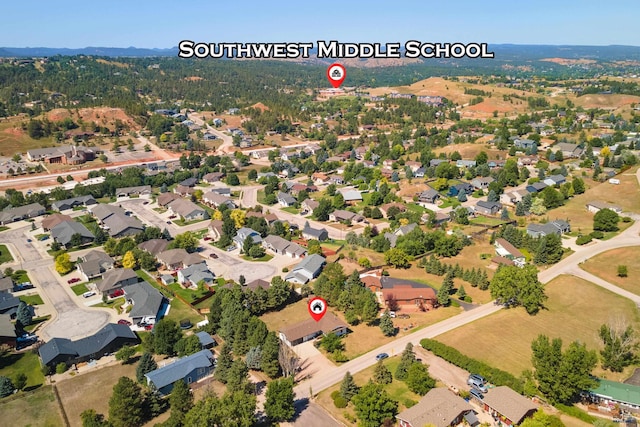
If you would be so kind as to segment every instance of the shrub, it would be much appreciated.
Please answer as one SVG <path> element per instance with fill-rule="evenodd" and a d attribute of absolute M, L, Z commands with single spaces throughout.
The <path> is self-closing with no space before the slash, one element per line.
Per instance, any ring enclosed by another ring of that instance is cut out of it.
<path fill-rule="evenodd" d="M 627 277 L 628 275 L 628 270 L 626 265 L 618 265 L 617 270 L 617 275 L 620 277 Z"/>
<path fill-rule="evenodd" d="M 624 223 L 628 223 L 632 222 L 632 219 L 629 217 L 625 217 L 627 216 L 623 217 L 622 218 L 622 222 Z"/>
<path fill-rule="evenodd" d="M 65 372 L 66 372 L 67 368 L 68 368 L 66 364 L 64 362 L 60 362 L 62 363 L 57 364 L 55 369 L 56 373 L 57 374 L 61 374 Z"/>
<path fill-rule="evenodd" d="M 333 401 L 336 408 L 344 408 L 346 407 L 348 403 L 346 399 L 344 397 L 340 396 L 337 396 Z"/>
<path fill-rule="evenodd" d="M 285 266 L 282 270 L 283 273 L 289 272 L 289 269 L 286 267 Z"/>
<path fill-rule="evenodd" d="M 483 376 L 490 382 L 498 386 L 506 385 L 521 394 L 523 393 L 523 381 L 509 373 L 488 365 L 485 363 L 464 355 L 454 348 L 446 345 L 435 340 L 429 339 L 424 339 L 420 341 L 422 347 L 438 356 L 455 365 L 470 372 L 477 373 Z"/>
<path fill-rule="evenodd" d="M 597 231 L 597 230 L 590 233 L 590 236 L 595 239 L 601 239 L 604 237 L 604 233 L 601 231 Z"/>
<path fill-rule="evenodd" d="M 464 302 L 468 303 L 472 303 L 472 297 L 468 295 L 466 295 L 463 300 L 464 300 Z"/>
<path fill-rule="evenodd" d="M 576 244 L 579 245 L 583 245 L 591 242 L 593 238 L 592 237 L 591 235 L 580 235 L 576 240 Z"/>
<path fill-rule="evenodd" d="M 341 397 L 340 390 L 334 390 L 330 395 L 331 399 L 334 400 L 338 397 Z"/>
<path fill-rule="evenodd" d="M 409 408 L 413 406 L 419 402 L 417 402 L 411 399 L 408 398 L 403 401 L 403 402 L 406 408 Z"/>

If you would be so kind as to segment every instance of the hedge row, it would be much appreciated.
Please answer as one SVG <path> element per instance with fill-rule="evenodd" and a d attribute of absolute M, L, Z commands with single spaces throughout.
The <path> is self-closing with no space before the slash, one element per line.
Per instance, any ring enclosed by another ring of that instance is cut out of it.
<path fill-rule="evenodd" d="M 497 386 L 507 386 L 519 393 L 523 394 L 524 389 L 522 381 L 511 374 L 464 355 L 454 348 L 432 339 L 424 339 L 420 341 L 422 347 L 449 362 L 471 373 L 479 374 L 486 378 L 491 383 Z"/>

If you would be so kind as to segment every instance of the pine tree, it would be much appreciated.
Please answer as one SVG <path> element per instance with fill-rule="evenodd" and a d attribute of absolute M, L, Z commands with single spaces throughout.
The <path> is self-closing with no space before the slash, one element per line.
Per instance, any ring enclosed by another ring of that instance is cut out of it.
<path fill-rule="evenodd" d="M 392 336 L 396 334 L 396 329 L 390 316 L 387 310 L 383 315 L 380 320 L 379 326 L 382 332 L 385 336 Z"/>
<path fill-rule="evenodd" d="M 498 197 L 495 191 L 493 189 L 491 190 L 490 190 L 487 197 L 487 201 L 490 202 L 496 202 L 498 201 Z"/>
<path fill-rule="evenodd" d="M 516 206 L 515 215 L 518 216 L 524 216 L 526 212 L 524 206 L 525 205 L 521 202 L 517 202 Z"/>
<path fill-rule="evenodd" d="M 189 387 L 182 379 L 180 379 L 174 383 L 169 400 L 171 411 L 171 418 L 174 423 L 173 425 L 181 425 L 184 419 L 184 415 L 193 407 L 194 399 Z"/>
<path fill-rule="evenodd" d="M 266 373 L 271 378 L 275 378 L 281 373 L 280 365 L 278 360 L 280 341 L 277 337 L 274 332 L 269 332 L 262 347 L 262 354 L 261 365 L 262 371 Z"/>
<path fill-rule="evenodd" d="M 460 299 L 463 300 L 466 296 L 467 295 L 463 285 L 462 284 L 458 290 L 457 294 Z"/>
<path fill-rule="evenodd" d="M 261 365 L 262 353 L 260 345 L 249 349 L 246 355 L 246 363 L 249 368 L 255 370 L 261 370 Z"/>
<path fill-rule="evenodd" d="M 16 317 L 17 321 L 21 323 L 22 326 L 27 326 L 31 324 L 32 320 L 32 315 L 31 310 L 27 304 L 23 301 L 20 301 L 17 310 Z"/>
<path fill-rule="evenodd" d="M 374 372 L 374 381 L 379 384 L 390 384 L 392 381 L 392 375 L 388 368 L 384 365 L 383 360 L 379 360 L 376 365 Z"/>
<path fill-rule="evenodd" d="M 478 285 L 479 289 L 484 290 L 488 289 L 490 282 L 489 282 L 487 274 L 485 270 L 483 270 L 482 273 L 481 277 L 478 283 Z"/>
<path fill-rule="evenodd" d="M 501 218 L 503 221 L 507 221 L 510 219 L 508 211 L 506 207 L 503 207 L 501 214 Z"/>
<path fill-rule="evenodd" d="M 407 343 L 406 347 L 401 356 L 401 360 L 395 372 L 395 378 L 399 380 L 405 380 L 407 377 L 408 370 L 412 363 L 416 362 L 412 343 Z"/>
<path fill-rule="evenodd" d="M 157 364 L 153 358 L 152 353 L 145 352 L 141 357 L 136 370 L 136 377 L 139 383 L 146 383 L 146 379 L 145 374 L 154 370 L 158 368 Z"/>
<path fill-rule="evenodd" d="M 340 394 L 345 400 L 350 401 L 352 397 L 358 393 L 359 389 L 354 380 L 350 372 L 346 372 L 341 383 L 340 390 Z"/>
<path fill-rule="evenodd" d="M 232 357 L 230 346 L 225 342 L 220 350 L 220 354 L 217 361 L 216 368 L 214 374 L 214 378 L 219 381 L 226 384 L 228 376 L 229 371 L 233 363 L 233 355 Z"/>
<path fill-rule="evenodd" d="M 167 228 L 164 228 L 162 232 L 162 238 L 165 240 L 171 240 L 171 237 L 170 233 Z"/>
<path fill-rule="evenodd" d="M 109 422 L 114 427 L 134 427 L 142 425 L 144 412 L 143 403 L 143 398 L 140 386 L 128 377 L 121 377 L 114 387 L 112 396 L 109 400 Z"/>

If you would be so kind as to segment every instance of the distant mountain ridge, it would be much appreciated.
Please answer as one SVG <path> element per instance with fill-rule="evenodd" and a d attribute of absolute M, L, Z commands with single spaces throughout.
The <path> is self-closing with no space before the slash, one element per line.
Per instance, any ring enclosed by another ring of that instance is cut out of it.
<path fill-rule="evenodd" d="M 640 60 L 640 46 L 616 45 L 600 46 L 566 45 L 529 45 L 507 44 L 489 44 L 489 50 L 495 53 L 495 58 L 499 60 L 537 60 L 556 57 L 574 59 L 584 58 L 605 61 Z M 66 56 L 83 55 L 114 57 L 177 57 L 179 50 L 177 46 L 172 48 L 100 47 L 89 47 L 73 49 L 67 48 L 29 47 L 20 48 L 12 47 L 0 47 L 0 57 L 46 57 L 60 55 Z M 296 62 L 306 62 L 318 64 L 319 60 L 315 57 L 308 60 L 296 60 Z M 315 54 L 316 50 L 312 48 L 311 53 Z M 422 59 L 426 62 L 431 59 Z"/>

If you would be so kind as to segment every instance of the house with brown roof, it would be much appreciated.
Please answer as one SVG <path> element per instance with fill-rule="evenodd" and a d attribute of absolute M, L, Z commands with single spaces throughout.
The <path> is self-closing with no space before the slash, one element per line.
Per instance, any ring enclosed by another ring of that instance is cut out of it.
<path fill-rule="evenodd" d="M 310 213 L 319 206 L 319 202 L 315 200 L 311 199 L 306 199 L 301 203 L 301 207 L 304 213 L 305 212 Z"/>
<path fill-rule="evenodd" d="M 156 256 L 160 253 L 166 250 L 169 243 L 169 241 L 162 239 L 152 239 L 147 241 L 146 241 L 139 244 L 138 247 L 140 249 L 148 252 L 152 255 Z"/>
<path fill-rule="evenodd" d="M 235 208 L 236 206 L 232 199 L 230 197 L 220 194 L 216 192 L 211 191 L 204 194 L 202 198 L 202 202 L 208 205 L 216 208 L 224 204 L 228 206 L 231 209 Z"/>
<path fill-rule="evenodd" d="M 105 272 L 102 280 L 96 283 L 97 290 L 104 294 L 108 294 L 118 289 L 138 282 L 139 279 L 135 272 L 131 269 L 125 268 L 120 268 L 116 269 L 112 269 Z"/>
<path fill-rule="evenodd" d="M 206 174 L 202 177 L 202 181 L 210 184 L 214 182 L 220 181 L 225 175 L 223 172 L 213 172 L 211 173 Z"/>
<path fill-rule="evenodd" d="M 174 189 L 174 193 L 180 196 L 189 196 L 193 194 L 195 190 L 194 188 L 178 184 Z"/>
<path fill-rule="evenodd" d="M 157 255 L 157 259 L 162 265 L 164 267 L 169 270 L 175 270 L 181 268 L 186 268 L 192 265 L 200 263 L 204 261 L 202 257 L 194 253 L 190 254 L 185 250 L 181 248 L 176 248 L 163 251 Z"/>
<path fill-rule="evenodd" d="M 208 228 L 209 234 L 214 241 L 216 241 L 220 238 L 222 234 L 222 230 L 223 222 L 222 220 L 212 220 L 209 225 Z"/>
<path fill-rule="evenodd" d="M 437 298 L 435 290 L 431 287 L 423 286 L 419 287 L 408 284 L 398 284 L 390 288 L 385 288 L 383 281 L 382 286 L 382 299 L 387 307 L 397 305 L 401 307 L 410 308 L 417 307 L 426 310 L 430 310 L 437 306 Z"/>
<path fill-rule="evenodd" d="M 387 213 L 390 208 L 396 208 L 401 212 L 405 212 L 407 208 L 405 204 L 396 202 L 394 202 L 390 203 L 384 204 L 379 207 L 379 209 L 385 218 L 389 217 Z"/>
<path fill-rule="evenodd" d="M 525 256 L 514 246 L 503 238 L 497 238 L 494 245 L 498 256 L 506 258 L 514 262 L 515 266 L 523 267 L 525 263 Z"/>
<path fill-rule="evenodd" d="M 179 199 L 180 197 L 178 194 L 174 193 L 161 193 L 157 198 L 157 204 L 161 207 L 165 207 L 170 203 L 175 200 Z"/>
<path fill-rule="evenodd" d="M 484 410 L 488 412 L 492 415 L 500 419 L 502 423 L 510 426 L 520 424 L 524 419 L 533 415 L 538 410 L 538 405 L 531 400 L 519 394 L 507 386 L 500 386 L 491 389 L 489 393 L 484 394 L 484 398 L 481 402 Z"/>
<path fill-rule="evenodd" d="M 57 225 L 63 222 L 72 221 L 72 219 L 69 215 L 61 214 L 53 214 L 45 217 L 42 221 L 42 226 L 44 231 L 49 231 Z"/>
<path fill-rule="evenodd" d="M 326 174 L 319 172 L 317 172 L 312 174 L 311 178 L 316 185 L 320 185 L 328 183 L 330 179 Z"/>
<path fill-rule="evenodd" d="M 403 411 L 396 416 L 401 427 L 422 427 L 426 426 L 443 427 L 455 426 L 462 423 L 466 417 L 470 425 L 473 425 L 473 420 L 477 421 L 473 408 L 469 403 L 446 388 L 434 388 L 429 391 L 417 404 Z"/>
<path fill-rule="evenodd" d="M 344 335 L 348 333 L 348 325 L 340 320 L 334 313 L 326 313 L 324 317 L 318 322 L 311 318 L 290 326 L 283 328 L 279 333 L 279 338 L 286 344 L 292 347 L 299 344 L 312 340 L 321 335 L 325 335 L 332 332 L 339 336 Z"/>

